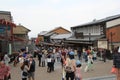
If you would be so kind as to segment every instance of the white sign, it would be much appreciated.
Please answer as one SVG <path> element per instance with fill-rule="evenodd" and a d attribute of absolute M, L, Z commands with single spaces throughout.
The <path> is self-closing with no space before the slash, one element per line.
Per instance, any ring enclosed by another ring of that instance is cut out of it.
<path fill-rule="evenodd" d="M 118 52 L 120 53 L 120 48 L 119 46 Z"/>
<path fill-rule="evenodd" d="M 98 48 L 107 49 L 108 49 L 108 44 L 107 40 L 99 40 L 98 43 Z"/>

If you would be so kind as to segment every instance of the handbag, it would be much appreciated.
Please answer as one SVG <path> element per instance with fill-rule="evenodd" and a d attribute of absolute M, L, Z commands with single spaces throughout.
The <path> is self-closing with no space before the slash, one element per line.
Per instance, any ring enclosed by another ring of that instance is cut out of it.
<path fill-rule="evenodd" d="M 112 74 L 116 74 L 117 72 L 117 68 L 113 67 L 112 66 L 111 72 Z"/>
<path fill-rule="evenodd" d="M 70 59 L 68 59 L 68 64 L 65 68 L 65 70 L 67 73 L 71 73 L 72 71 L 72 65 L 71 67 L 72 64 Z"/>
<path fill-rule="evenodd" d="M 71 67 L 70 66 L 66 66 L 65 69 L 66 72 L 71 73 L 72 71 Z"/>
<path fill-rule="evenodd" d="M 92 60 L 91 63 L 92 64 L 93 64 Z"/>
<path fill-rule="evenodd" d="M 28 74 L 28 72 L 23 71 L 22 75 L 25 76 L 29 75 Z"/>

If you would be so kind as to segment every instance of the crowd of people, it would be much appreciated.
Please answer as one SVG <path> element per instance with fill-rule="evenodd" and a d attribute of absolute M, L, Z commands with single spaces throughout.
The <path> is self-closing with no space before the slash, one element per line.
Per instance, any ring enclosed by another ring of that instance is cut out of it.
<path fill-rule="evenodd" d="M 21 74 L 21 80 L 35 80 L 36 60 L 38 60 L 38 62 L 37 66 L 42 67 L 47 67 L 46 70 L 49 74 L 50 73 L 55 70 L 55 65 L 54 67 L 55 62 L 57 62 L 61 63 L 62 72 L 63 74 L 62 79 L 65 80 L 82 80 L 81 68 L 83 60 L 85 63 L 86 61 L 86 67 L 84 68 L 84 72 L 93 71 L 93 65 L 95 60 L 97 60 L 97 56 L 99 56 L 102 61 L 106 62 L 106 54 L 104 49 L 99 51 L 99 52 L 95 49 L 88 48 L 86 49 L 80 49 L 76 50 L 72 48 L 62 48 L 56 47 L 42 48 L 40 47 L 36 49 L 33 54 L 29 52 L 26 51 L 26 49 L 21 49 L 17 55 L 15 57 L 14 55 L 13 64 L 15 67 L 18 63 L 20 64 Z M 11 60 L 6 52 L 3 59 L 0 63 L 0 80 L 7 80 L 11 79 L 10 70 L 9 62 L 11 62 Z M 120 58 L 118 54 L 115 54 L 113 58 L 113 64 L 118 70 L 117 76 L 118 80 L 120 80 L 120 62 Z M 114 53 L 118 53 L 116 49 L 116 52 L 114 49 Z M 35 61 L 34 58 L 37 58 Z M 75 57 L 78 56 L 78 58 Z"/>

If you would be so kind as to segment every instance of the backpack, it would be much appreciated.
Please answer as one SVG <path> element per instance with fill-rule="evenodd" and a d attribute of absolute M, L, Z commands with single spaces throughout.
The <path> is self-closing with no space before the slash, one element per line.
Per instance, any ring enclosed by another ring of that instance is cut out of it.
<path fill-rule="evenodd" d="M 70 59 L 68 60 L 68 64 L 65 68 L 65 70 L 68 74 L 69 73 L 73 72 L 72 69 L 71 65 L 72 63 Z"/>

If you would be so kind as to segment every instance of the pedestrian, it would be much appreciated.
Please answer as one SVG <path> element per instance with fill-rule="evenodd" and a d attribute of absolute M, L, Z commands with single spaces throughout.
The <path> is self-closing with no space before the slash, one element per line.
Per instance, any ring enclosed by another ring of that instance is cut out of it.
<path fill-rule="evenodd" d="M 41 64 L 41 60 L 42 56 L 42 51 L 39 51 L 38 55 L 38 59 L 39 63 L 38 65 L 40 68 Z"/>
<path fill-rule="evenodd" d="M 37 54 L 38 54 L 38 50 L 34 50 L 34 55 L 35 59 Z"/>
<path fill-rule="evenodd" d="M 45 67 L 45 54 L 46 53 L 42 52 L 41 63 L 42 61 L 42 67 Z"/>
<path fill-rule="evenodd" d="M 61 51 L 61 62 L 62 68 L 63 68 L 65 60 L 66 60 L 66 56 L 67 54 L 64 49 L 62 50 Z"/>
<path fill-rule="evenodd" d="M 52 61 L 51 63 L 52 59 L 51 61 L 51 56 L 49 52 L 47 55 L 47 72 L 51 72 L 52 70 Z"/>
<path fill-rule="evenodd" d="M 76 63 L 76 67 L 75 76 L 75 80 L 82 80 L 81 69 L 81 65 L 82 67 L 80 60 L 77 60 Z"/>
<path fill-rule="evenodd" d="M 117 51 L 120 49 L 120 47 L 116 47 L 118 48 L 115 48 L 114 52 L 113 61 L 113 68 L 114 66 L 117 70 L 116 76 L 117 80 L 120 80 L 120 52 Z"/>
<path fill-rule="evenodd" d="M 77 51 L 78 59 L 81 60 L 82 59 L 81 56 L 82 53 L 80 49 Z"/>
<path fill-rule="evenodd" d="M 21 73 L 22 80 L 27 80 L 28 74 L 28 70 L 29 72 L 30 67 L 27 60 L 25 61 L 24 61 L 23 65 L 21 67 L 22 72 Z"/>
<path fill-rule="evenodd" d="M 55 54 L 53 53 L 51 53 L 51 59 L 52 71 L 54 71 L 54 67 L 55 59 Z"/>
<path fill-rule="evenodd" d="M 31 80 L 35 80 L 35 59 L 34 61 L 33 56 L 30 56 L 29 63 L 30 68 L 28 72 L 28 79 Z"/>
<path fill-rule="evenodd" d="M 75 74 L 74 74 L 76 70 L 76 62 L 74 58 L 74 54 L 76 54 L 72 51 L 71 50 L 67 56 L 68 56 L 66 59 L 66 63 L 65 68 L 66 74 L 65 78 L 66 76 L 66 80 L 74 80 L 75 76 Z"/>
<path fill-rule="evenodd" d="M 0 64 L 0 80 L 9 80 L 11 78 L 10 75 L 10 67 L 6 65 L 4 61 L 1 61 Z"/>
<path fill-rule="evenodd" d="M 10 61 L 10 59 L 7 53 L 8 52 L 5 52 L 4 59 L 6 65 L 8 66 L 8 65 Z"/>
<path fill-rule="evenodd" d="M 61 57 L 60 52 L 56 52 L 57 63 L 58 62 L 60 62 Z"/>
<path fill-rule="evenodd" d="M 93 60 L 97 60 L 97 50 L 95 49 L 92 50 Z"/>
<path fill-rule="evenodd" d="M 88 60 L 88 56 L 87 51 L 86 49 L 83 53 L 85 61 L 86 63 Z"/>
<path fill-rule="evenodd" d="M 88 61 L 84 71 L 86 72 L 90 70 L 94 70 L 92 69 L 93 65 L 93 61 L 92 54 L 89 54 L 88 57 Z"/>
<path fill-rule="evenodd" d="M 101 52 L 103 53 L 102 56 L 104 62 L 106 62 L 106 50 L 105 49 Z"/>
<path fill-rule="evenodd" d="M 19 54 L 17 55 L 15 55 L 14 58 L 13 66 L 15 67 L 17 64 L 18 62 L 19 64 Z"/>

